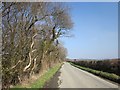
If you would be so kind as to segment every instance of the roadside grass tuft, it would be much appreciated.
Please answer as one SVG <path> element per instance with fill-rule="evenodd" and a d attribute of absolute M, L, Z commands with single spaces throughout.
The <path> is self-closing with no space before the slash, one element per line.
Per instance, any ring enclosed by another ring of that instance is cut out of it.
<path fill-rule="evenodd" d="M 48 70 L 48 72 L 41 76 L 36 82 L 31 85 L 31 88 L 43 88 L 43 87 L 47 81 L 49 81 L 53 76 L 59 69 L 61 65 L 62 64 L 59 64 L 54 67 Z"/>

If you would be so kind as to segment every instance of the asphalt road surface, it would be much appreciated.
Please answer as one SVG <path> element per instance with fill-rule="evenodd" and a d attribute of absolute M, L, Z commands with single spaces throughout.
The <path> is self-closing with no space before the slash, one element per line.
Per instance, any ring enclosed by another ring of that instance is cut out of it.
<path fill-rule="evenodd" d="M 49 88 L 118 88 L 118 85 L 117 84 L 113 84 L 113 83 L 107 80 L 101 78 L 92 74 L 77 68 L 73 66 L 66 62 L 65 62 L 59 71 L 47 85 L 46 87 Z"/>

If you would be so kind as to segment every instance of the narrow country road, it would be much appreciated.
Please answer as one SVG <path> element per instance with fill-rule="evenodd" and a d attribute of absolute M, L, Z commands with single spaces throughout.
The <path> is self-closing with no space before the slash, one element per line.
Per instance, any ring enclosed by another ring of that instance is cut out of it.
<path fill-rule="evenodd" d="M 65 62 L 59 71 L 59 75 L 54 76 L 53 78 L 49 83 L 48 87 L 51 88 L 56 88 L 55 86 L 56 82 L 58 83 L 57 87 L 60 88 L 118 88 L 118 85 L 112 83 L 99 77 L 87 72 L 77 68 L 73 66 L 66 62 Z"/>

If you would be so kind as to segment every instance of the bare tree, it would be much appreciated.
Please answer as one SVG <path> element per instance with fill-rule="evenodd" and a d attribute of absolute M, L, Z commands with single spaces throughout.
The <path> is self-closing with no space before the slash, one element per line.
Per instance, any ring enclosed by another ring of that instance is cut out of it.
<path fill-rule="evenodd" d="M 10 85 L 20 83 L 26 75 L 29 78 L 32 74 L 39 73 L 40 70 L 45 69 L 46 69 L 53 66 L 52 62 L 54 64 L 58 63 L 65 58 L 66 54 L 66 50 L 62 47 L 58 45 L 59 43 L 58 39 L 60 36 L 64 36 L 72 27 L 72 22 L 69 15 L 68 8 L 64 6 L 61 5 L 63 4 L 55 3 L 44 2 L 36 3 L 27 3 L 9 2 L 6 2 L 2 3 L 2 33 L 3 31 L 2 38 L 2 64 L 3 76 L 2 74 L 3 80 L 3 88 L 9 88 Z"/>

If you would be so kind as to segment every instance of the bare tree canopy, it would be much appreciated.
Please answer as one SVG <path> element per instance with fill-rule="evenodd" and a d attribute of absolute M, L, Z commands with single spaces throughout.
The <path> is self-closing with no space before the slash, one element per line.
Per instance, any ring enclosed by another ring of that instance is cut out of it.
<path fill-rule="evenodd" d="M 73 25 L 70 17 L 68 8 L 64 5 L 61 3 L 39 2 L 41 3 L 35 2 L 37 3 L 23 2 L 3 2 L 2 5 L 2 56 L 2 66 L 3 74 L 2 76 L 3 82 L 2 84 L 3 88 L 9 88 L 11 84 L 12 85 L 19 83 L 24 80 L 25 76 L 29 77 L 34 74 L 39 73 L 41 70 L 49 68 L 53 66 L 57 63 L 61 62 L 65 59 L 66 55 L 66 49 L 62 46 L 59 45 L 58 37 L 66 35 L 65 34 L 71 29 Z"/>

